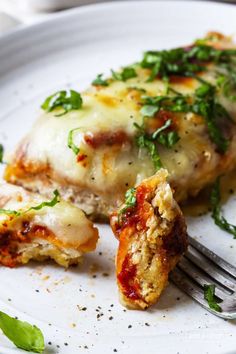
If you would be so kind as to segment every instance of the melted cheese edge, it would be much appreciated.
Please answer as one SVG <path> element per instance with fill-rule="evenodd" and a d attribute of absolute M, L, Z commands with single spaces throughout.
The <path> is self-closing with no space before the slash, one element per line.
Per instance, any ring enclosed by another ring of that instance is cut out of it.
<path fill-rule="evenodd" d="M 89 240 L 97 237 L 98 233 L 97 229 L 93 227 L 92 222 L 87 219 L 83 211 L 76 207 L 62 200 L 59 203 L 52 207 L 45 207 L 39 210 L 32 210 L 22 215 L 15 217 L 10 217 L 5 214 L 0 214 L 0 226 L 3 230 L 7 227 L 8 230 L 21 230 L 22 226 L 22 222 L 27 221 L 33 224 L 47 227 L 51 231 L 54 233 L 55 237 L 65 245 L 77 249 L 82 245 L 86 244 Z M 45 201 L 44 197 L 26 191 L 22 188 L 8 184 L 2 184 L 0 187 L 0 204 L 1 208 L 18 211 L 24 211 Z"/>

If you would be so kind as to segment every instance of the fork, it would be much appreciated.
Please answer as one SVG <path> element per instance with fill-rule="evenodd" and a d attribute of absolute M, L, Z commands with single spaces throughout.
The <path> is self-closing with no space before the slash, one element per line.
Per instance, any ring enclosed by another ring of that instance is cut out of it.
<path fill-rule="evenodd" d="M 189 245 L 188 250 L 174 269 L 170 274 L 170 278 L 172 282 L 198 302 L 206 309 L 215 315 L 216 315 L 225 319 L 236 319 L 236 268 L 221 258 L 204 246 L 191 237 L 189 235 Z M 215 294 L 217 298 L 222 301 L 220 305 L 222 312 L 218 312 L 210 308 L 207 301 L 204 298 L 204 292 L 203 287 L 206 285 L 215 284 Z"/>

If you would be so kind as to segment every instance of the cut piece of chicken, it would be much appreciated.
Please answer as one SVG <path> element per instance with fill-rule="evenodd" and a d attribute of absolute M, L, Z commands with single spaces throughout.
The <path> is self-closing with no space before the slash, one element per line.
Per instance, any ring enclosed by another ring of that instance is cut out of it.
<path fill-rule="evenodd" d="M 167 284 L 169 271 L 171 271 L 187 248 L 187 238 L 186 225 L 181 211 L 173 196 L 171 188 L 167 181 L 167 171 L 162 169 L 155 175 L 145 180 L 139 185 L 126 193 L 126 203 L 122 205 L 118 212 L 112 214 L 111 219 L 111 224 L 113 231 L 119 240 L 119 247 L 117 255 L 117 279 L 121 300 L 124 305 L 130 308 L 145 309 L 156 302 Z"/>
<path fill-rule="evenodd" d="M 49 201 L 40 195 L 29 192 L 20 187 L 8 184 L 0 184 L 0 264 L 11 267 L 21 264 L 25 264 L 32 259 L 40 261 L 50 258 L 54 260 L 60 265 L 66 267 L 72 264 L 76 264 L 80 262 L 84 253 L 94 250 L 98 239 L 98 231 L 93 225 L 91 221 L 87 219 L 83 211 L 68 203 L 60 199 L 57 191 L 54 191 L 54 197 Z"/>

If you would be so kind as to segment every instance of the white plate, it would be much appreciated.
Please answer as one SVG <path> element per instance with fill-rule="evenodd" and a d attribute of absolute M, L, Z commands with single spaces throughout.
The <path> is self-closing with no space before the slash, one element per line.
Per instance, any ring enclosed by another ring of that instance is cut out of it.
<path fill-rule="evenodd" d="M 15 144 L 28 130 L 37 116 L 40 104 L 46 96 L 56 90 L 71 86 L 79 90 L 85 88 L 97 74 L 129 63 L 138 59 L 143 51 L 149 49 L 167 48 L 190 43 L 193 39 L 203 36 L 208 30 L 217 30 L 230 34 L 236 33 L 236 7 L 204 2 L 124 2 L 90 6 L 59 14 L 53 20 L 14 32 L 0 39 L 0 141 L 10 150 Z M 0 309 L 36 324 L 44 331 L 47 347 L 46 353 L 56 353 L 71 354 L 83 352 L 94 353 L 112 353 L 116 349 L 118 353 L 166 353 L 170 354 L 175 353 L 235 353 L 235 342 L 236 328 L 234 322 L 226 322 L 208 313 L 172 285 L 167 288 L 158 304 L 146 312 L 125 311 L 118 302 L 114 273 L 114 257 L 117 244 L 108 226 L 100 226 L 101 238 L 97 252 L 86 256 L 84 266 L 66 271 L 51 264 L 45 265 L 34 264 L 16 269 L 0 268 Z M 192 235 L 202 237 L 202 241 L 235 265 L 235 240 L 229 235 L 219 231 L 208 216 L 196 219 L 189 219 L 189 230 Z M 0 336 L 0 353 L 5 354 L 18 352 L 8 340 Z M 234 207 L 230 205 L 226 211 L 231 220 L 235 219 Z M 80 309 L 86 307 L 85 312 Z"/>

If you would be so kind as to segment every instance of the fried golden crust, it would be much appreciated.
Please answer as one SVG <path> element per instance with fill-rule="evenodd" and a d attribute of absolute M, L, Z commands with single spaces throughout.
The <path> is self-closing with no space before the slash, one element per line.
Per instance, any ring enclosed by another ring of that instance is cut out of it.
<path fill-rule="evenodd" d="M 119 241 L 119 246 L 117 254 L 117 281 L 122 303 L 129 308 L 144 309 L 155 303 L 158 299 L 166 285 L 168 280 L 168 274 L 176 264 L 187 247 L 187 240 L 186 225 L 182 214 L 178 206 L 173 197 L 173 193 L 167 181 L 167 170 L 161 169 L 156 175 L 143 181 L 136 189 L 136 206 L 127 209 L 123 215 L 118 216 L 124 206 L 111 216 L 111 225 L 113 230 Z"/>

